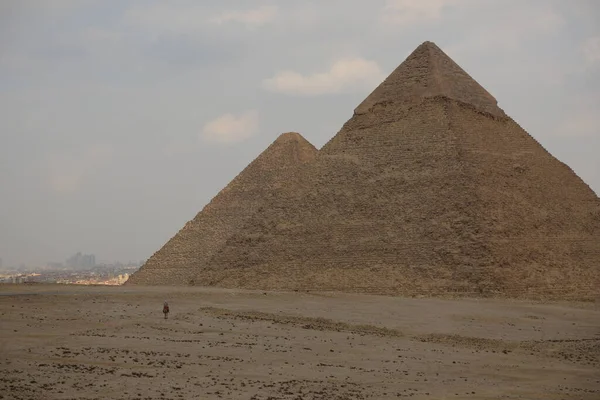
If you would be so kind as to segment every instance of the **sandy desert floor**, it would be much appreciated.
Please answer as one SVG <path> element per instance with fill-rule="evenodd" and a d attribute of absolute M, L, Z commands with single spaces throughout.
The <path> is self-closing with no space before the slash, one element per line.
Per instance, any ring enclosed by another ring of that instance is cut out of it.
<path fill-rule="evenodd" d="M 457 399 L 600 399 L 600 305 L 596 303 L 541 303 L 499 300 L 410 299 L 334 293 L 287 293 L 198 288 L 91 287 L 56 285 L 0 285 L 0 398 L 7 399 Z M 170 319 L 164 320 L 161 310 L 165 299 L 171 307 Z"/>

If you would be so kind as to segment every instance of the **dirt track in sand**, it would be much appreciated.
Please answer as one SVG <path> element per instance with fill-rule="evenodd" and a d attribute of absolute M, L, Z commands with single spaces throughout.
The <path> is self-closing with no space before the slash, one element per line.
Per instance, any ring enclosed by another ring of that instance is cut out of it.
<path fill-rule="evenodd" d="M 192 398 L 239 399 L 442 399 L 600 399 L 600 305 L 596 303 L 534 303 L 521 301 L 412 299 L 329 293 L 288 293 L 194 288 L 107 287 L 0 285 L 0 399 L 188 399 Z M 169 320 L 162 319 L 162 302 L 168 300 L 172 311 Z"/>

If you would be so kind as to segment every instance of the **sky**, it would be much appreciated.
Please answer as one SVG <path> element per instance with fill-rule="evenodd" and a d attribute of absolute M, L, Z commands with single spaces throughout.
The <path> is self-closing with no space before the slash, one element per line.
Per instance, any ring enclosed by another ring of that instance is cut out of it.
<path fill-rule="evenodd" d="M 0 255 L 5 265 L 34 265 L 63 260 L 76 252 L 93 253 L 100 262 L 145 260 L 153 254 L 282 132 L 297 131 L 319 148 L 336 134 L 358 104 L 422 42 L 432 40 L 496 98 L 500 107 L 551 153 L 572 168 L 597 194 L 600 190 L 600 2 L 594 0 L 354 0 L 254 1 L 136 0 L 4 0 L 0 2 Z"/>

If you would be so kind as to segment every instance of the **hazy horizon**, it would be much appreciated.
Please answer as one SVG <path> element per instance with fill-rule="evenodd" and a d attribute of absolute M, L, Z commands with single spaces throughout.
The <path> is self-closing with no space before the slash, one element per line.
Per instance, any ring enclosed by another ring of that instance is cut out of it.
<path fill-rule="evenodd" d="M 496 98 L 500 107 L 558 159 L 571 167 L 596 193 L 600 193 L 600 35 L 600 4 L 592 0 L 569 1 L 407 0 L 278 2 L 274 1 L 173 1 L 59 0 L 48 2 L 10 0 L 0 3 L 0 253 L 4 266 L 62 261 L 78 251 L 95 254 L 98 260 L 139 261 L 150 257 L 282 132 L 297 131 L 318 148 L 327 142 L 352 115 L 354 108 L 423 41 L 432 40 Z"/>

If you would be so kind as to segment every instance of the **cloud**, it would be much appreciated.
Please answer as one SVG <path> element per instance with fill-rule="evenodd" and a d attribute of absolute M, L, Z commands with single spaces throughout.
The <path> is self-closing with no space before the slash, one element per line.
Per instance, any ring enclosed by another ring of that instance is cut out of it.
<path fill-rule="evenodd" d="M 566 21 L 563 15 L 556 10 L 550 8 L 546 10 L 537 13 L 537 17 L 528 23 L 527 25 L 524 20 L 523 26 L 529 27 L 529 29 L 526 28 L 522 29 L 526 32 L 530 32 L 538 34 L 550 34 L 555 33 L 566 25 Z"/>
<path fill-rule="evenodd" d="M 283 71 L 278 73 L 273 77 L 263 81 L 263 86 L 270 91 L 294 95 L 313 96 L 327 94 L 332 94 L 356 90 L 366 88 L 370 88 L 382 82 L 385 76 L 378 64 L 373 61 L 366 60 L 362 58 L 348 58 L 338 60 L 331 65 L 328 71 L 305 76 L 297 72 L 291 71 Z"/>
<path fill-rule="evenodd" d="M 274 20 L 278 15 L 278 8 L 274 6 L 264 6 L 259 8 L 242 11 L 228 11 L 211 18 L 210 21 L 216 24 L 220 25 L 231 22 L 243 24 L 250 27 L 254 27 L 264 25 Z"/>
<path fill-rule="evenodd" d="M 600 95 L 593 89 L 587 93 L 579 91 L 576 97 L 566 97 L 561 106 L 564 112 L 558 119 L 551 131 L 555 136 L 572 137 L 600 138 L 600 115 L 597 111 L 600 107 Z"/>
<path fill-rule="evenodd" d="M 182 141 L 174 141 L 166 144 L 163 149 L 162 154 L 167 157 L 170 158 L 192 153 L 194 150 L 194 146 Z"/>
<path fill-rule="evenodd" d="M 229 113 L 221 116 L 212 121 L 208 122 L 204 127 L 202 133 L 202 137 L 205 141 L 209 142 L 225 144 L 231 144 L 244 141 L 257 133 L 259 124 L 258 111 L 252 110 L 237 116 Z"/>
<path fill-rule="evenodd" d="M 152 4 L 137 4 L 126 10 L 123 18 L 125 23 L 136 28 L 144 28 L 153 36 L 164 33 L 178 34 L 185 33 L 192 33 L 201 31 L 202 25 L 201 21 L 206 19 L 207 11 L 200 3 L 179 3 L 157 2 Z"/>
<path fill-rule="evenodd" d="M 437 20 L 441 19 L 444 10 L 450 7 L 466 4 L 467 0 L 429 0 L 425 1 L 421 0 L 387 0 L 382 15 L 382 20 L 388 23 L 406 26 L 407 25 L 413 25 L 426 20 Z"/>
<path fill-rule="evenodd" d="M 84 182 L 84 178 L 93 170 L 107 163 L 112 156 L 113 152 L 111 147 L 103 145 L 96 145 L 90 147 L 75 155 L 55 155 L 51 156 L 47 164 L 47 178 L 46 182 L 52 191 L 59 194 L 69 194 L 75 192 L 80 186 Z"/>
<path fill-rule="evenodd" d="M 278 15 L 278 8 L 273 6 L 265 6 L 253 9 L 239 10 L 231 10 L 215 14 L 208 6 L 198 2 L 178 2 L 180 3 L 162 2 L 151 4 L 139 4 L 128 9 L 125 15 L 125 22 L 130 25 L 147 29 L 153 36 L 158 33 L 181 34 L 192 34 L 205 33 L 208 25 L 222 25 L 228 23 L 236 23 L 251 27 L 256 27 L 264 25 L 274 20 Z"/>
<path fill-rule="evenodd" d="M 595 136 L 600 137 L 600 117 L 595 111 L 589 110 L 584 110 L 567 117 L 556 129 L 556 136 L 573 137 L 590 137 Z"/>
<path fill-rule="evenodd" d="M 20 13 L 35 13 L 48 15 L 49 12 L 67 15 L 71 13 L 94 4 L 94 3 L 98 3 L 98 0 L 55 0 L 51 1 L 40 2 L 34 1 L 7 1 L 0 3 L 0 12 L 10 12 L 12 11 Z"/>
<path fill-rule="evenodd" d="M 566 22 L 562 14 L 550 6 L 542 8 L 524 5 L 516 15 L 511 8 L 501 7 L 486 3 L 481 3 L 478 12 L 496 16 L 492 21 L 484 20 L 483 24 L 478 22 L 475 16 L 474 23 L 466 30 L 462 40 L 457 41 L 443 49 L 458 57 L 467 54 L 474 54 L 479 55 L 483 52 L 496 54 L 500 51 L 512 52 L 529 47 L 537 46 L 540 38 L 549 36 L 558 33 L 565 26 Z"/>
<path fill-rule="evenodd" d="M 585 40 L 582 46 L 582 52 L 585 60 L 588 65 L 600 65 L 600 35 L 595 37 L 591 37 Z"/>

